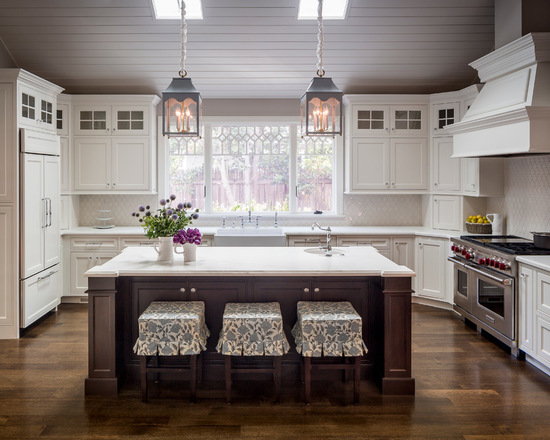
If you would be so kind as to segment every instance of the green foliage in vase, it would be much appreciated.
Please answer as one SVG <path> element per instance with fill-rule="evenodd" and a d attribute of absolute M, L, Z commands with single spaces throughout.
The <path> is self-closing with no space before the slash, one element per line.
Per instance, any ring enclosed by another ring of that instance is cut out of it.
<path fill-rule="evenodd" d="M 183 203 L 179 202 L 176 206 L 172 206 L 177 196 L 171 194 L 170 198 L 159 200 L 160 207 L 156 211 L 152 211 L 149 206 L 140 205 L 137 212 L 133 212 L 132 216 L 139 218 L 139 222 L 143 226 L 145 233 L 149 239 L 163 237 L 173 237 L 178 231 L 183 229 L 192 224 L 192 221 L 199 218 L 198 209 L 192 210 L 192 206 L 190 202 Z"/>

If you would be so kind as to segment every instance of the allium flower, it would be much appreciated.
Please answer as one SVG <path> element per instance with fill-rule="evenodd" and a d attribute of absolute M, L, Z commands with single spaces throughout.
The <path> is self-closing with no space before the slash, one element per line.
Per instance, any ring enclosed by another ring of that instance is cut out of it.
<path fill-rule="evenodd" d="M 175 200 L 176 199 L 176 195 L 172 194 L 171 196 L 170 194 L 170 200 Z"/>
<path fill-rule="evenodd" d="M 150 210 L 150 206 L 139 205 L 138 210 L 131 213 L 132 217 L 137 217 L 142 225 L 148 238 L 168 237 L 172 237 L 179 231 L 183 231 L 198 218 L 198 209 L 186 211 L 186 209 L 192 207 L 191 203 L 187 202 L 177 204 L 177 208 L 171 207 L 171 203 L 176 197 L 172 195 L 167 198 L 159 200 L 160 208 L 154 210 Z M 200 244 L 200 233 L 197 228 L 192 230 L 197 232 L 192 235 L 186 236 L 186 242 L 191 242 L 196 244 Z"/>

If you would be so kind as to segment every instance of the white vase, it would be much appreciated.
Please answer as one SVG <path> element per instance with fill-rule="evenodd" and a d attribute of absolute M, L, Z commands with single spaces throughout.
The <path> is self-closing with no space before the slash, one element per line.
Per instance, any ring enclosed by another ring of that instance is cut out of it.
<path fill-rule="evenodd" d="M 184 262 L 192 262 L 196 261 L 196 259 L 197 245 L 188 243 L 184 243 L 186 244 L 183 244 L 183 251 L 181 252 L 178 251 L 179 247 L 176 247 L 175 252 L 179 254 L 183 253 L 184 257 Z"/>
<path fill-rule="evenodd" d="M 154 248 L 158 255 L 157 261 L 174 261 L 174 254 L 173 237 L 159 237 L 158 242 L 154 244 Z"/>

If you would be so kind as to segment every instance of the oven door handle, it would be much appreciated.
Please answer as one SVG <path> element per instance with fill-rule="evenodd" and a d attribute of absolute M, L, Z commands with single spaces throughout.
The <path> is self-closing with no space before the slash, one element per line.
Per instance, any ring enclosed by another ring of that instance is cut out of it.
<path fill-rule="evenodd" d="M 512 280 L 507 278 L 503 279 L 476 268 L 472 265 L 458 261 L 452 257 L 447 257 L 448 261 L 468 269 L 476 273 L 486 277 L 499 283 L 506 286 L 512 286 Z"/>

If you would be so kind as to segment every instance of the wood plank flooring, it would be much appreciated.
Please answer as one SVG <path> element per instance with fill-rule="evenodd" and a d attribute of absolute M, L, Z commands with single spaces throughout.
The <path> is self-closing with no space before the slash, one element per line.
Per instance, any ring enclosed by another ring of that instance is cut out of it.
<path fill-rule="evenodd" d="M 225 405 L 223 381 L 209 389 L 199 386 L 196 405 L 188 402 L 188 385 L 184 382 L 166 380 L 150 386 L 150 403 L 141 403 L 139 384 L 125 384 L 118 397 L 84 397 L 84 380 L 87 369 L 87 314 L 85 306 L 64 304 L 15 341 L 0 340 L 0 439 L 7 439 L 225 439 L 355 439 L 378 438 L 451 439 L 550 438 L 550 378 L 526 362 L 517 360 L 464 324 L 450 312 L 417 305 L 413 306 L 413 375 L 416 379 L 417 393 L 415 397 L 383 397 L 372 383 L 364 380 L 361 385 L 361 405 L 352 405 L 352 382 L 313 382 L 312 403 L 309 407 L 303 404 L 303 388 L 298 382 L 283 384 L 282 404 L 272 405 L 272 389 L 269 382 L 235 382 L 232 406 Z"/>

